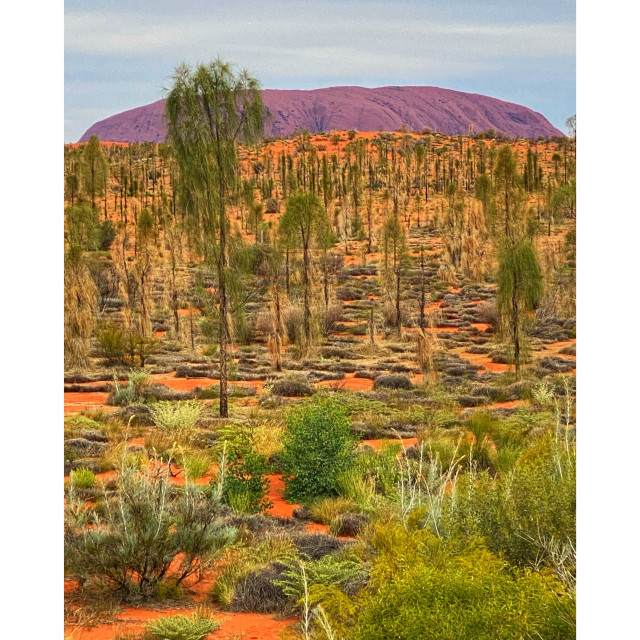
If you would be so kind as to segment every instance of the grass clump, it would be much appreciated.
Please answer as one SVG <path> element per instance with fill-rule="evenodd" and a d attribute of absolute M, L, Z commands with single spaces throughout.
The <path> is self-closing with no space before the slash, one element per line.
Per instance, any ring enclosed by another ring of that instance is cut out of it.
<path fill-rule="evenodd" d="M 310 507 L 311 516 L 314 522 L 329 525 L 337 518 L 339 518 L 342 514 L 356 510 L 356 506 L 353 501 L 342 497 L 325 498 L 313 503 Z"/>
<path fill-rule="evenodd" d="M 313 395 L 314 391 L 313 387 L 309 383 L 304 380 L 291 378 L 293 379 L 284 379 L 276 381 L 271 388 L 271 393 L 276 396 L 293 397 L 301 397 Z"/>
<path fill-rule="evenodd" d="M 154 424 L 166 433 L 177 440 L 187 442 L 193 437 L 197 421 L 201 414 L 204 406 L 196 400 L 185 400 L 176 402 L 164 401 L 150 406 L 149 408 Z"/>

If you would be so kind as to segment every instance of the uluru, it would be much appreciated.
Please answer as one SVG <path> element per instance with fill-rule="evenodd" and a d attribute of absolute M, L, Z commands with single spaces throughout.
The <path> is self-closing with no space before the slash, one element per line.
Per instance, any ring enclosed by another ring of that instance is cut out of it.
<path fill-rule="evenodd" d="M 313 133 L 350 129 L 361 131 L 394 131 L 404 126 L 409 130 L 420 132 L 426 129 L 449 135 L 467 134 L 470 129 L 476 133 L 492 130 L 511 138 L 527 138 L 531 139 L 565 135 L 541 114 L 521 105 L 479 94 L 463 92 L 429 86 L 391 86 L 376 88 L 367 88 L 355 86 L 342 86 L 309 90 L 264 89 L 262 94 L 267 113 L 264 128 L 266 137 L 286 137 L 298 130 L 306 129 Z M 164 99 L 119 113 L 93 124 L 80 138 L 80 142 L 86 141 L 94 134 L 104 141 L 121 142 L 161 142 L 165 140 Z"/>

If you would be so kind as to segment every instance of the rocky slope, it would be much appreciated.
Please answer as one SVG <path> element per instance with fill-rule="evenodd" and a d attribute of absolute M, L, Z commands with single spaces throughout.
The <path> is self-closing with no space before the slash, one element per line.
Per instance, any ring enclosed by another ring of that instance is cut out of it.
<path fill-rule="evenodd" d="M 411 130 L 420 131 L 426 128 L 447 134 L 466 134 L 471 126 L 475 133 L 493 129 L 510 137 L 532 138 L 564 135 L 542 115 L 526 107 L 486 96 L 432 87 L 417 87 L 408 86 L 369 88 L 345 86 L 311 90 L 263 90 L 263 98 L 268 114 L 265 124 L 265 135 L 275 137 L 288 136 L 297 129 L 307 129 L 312 133 L 336 130 L 355 129 L 361 131 L 396 130 L 405 125 Z M 125 142 L 144 141 L 162 142 L 165 138 L 165 127 L 163 122 L 164 100 L 120 113 L 92 125 L 81 138 L 80 143 L 95 133 L 103 141 Z"/>

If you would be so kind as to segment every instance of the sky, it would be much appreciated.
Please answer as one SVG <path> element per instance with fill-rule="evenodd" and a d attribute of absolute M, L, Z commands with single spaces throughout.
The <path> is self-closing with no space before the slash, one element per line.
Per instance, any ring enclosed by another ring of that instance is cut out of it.
<path fill-rule="evenodd" d="M 428 85 L 482 94 L 525 105 L 545 115 L 555 126 L 566 132 L 565 120 L 576 112 L 575 0 L 428 0 L 402 1 L 344 0 L 340 2 L 320 0 L 221 1 L 185 0 L 101 0 L 97 2 L 65 0 L 65 109 L 64 142 L 74 142 L 95 122 L 122 111 L 165 98 L 177 63 L 195 64 L 218 57 L 246 69 L 259 80 L 264 88 L 305 89 L 343 85 L 373 87 L 393 85 Z"/>

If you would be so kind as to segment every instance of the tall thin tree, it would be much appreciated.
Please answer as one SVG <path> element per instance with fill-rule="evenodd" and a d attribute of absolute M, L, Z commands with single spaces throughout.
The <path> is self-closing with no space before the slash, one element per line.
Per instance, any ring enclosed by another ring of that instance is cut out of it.
<path fill-rule="evenodd" d="M 238 161 L 237 146 L 240 142 L 250 142 L 261 136 L 264 109 L 258 81 L 245 71 L 235 74 L 228 63 L 218 59 L 193 69 L 183 64 L 176 69 L 173 86 L 168 95 L 166 105 L 169 138 L 172 143 L 180 172 L 180 192 L 190 229 L 205 258 L 215 264 L 217 269 L 219 304 L 220 397 L 220 417 L 228 417 L 227 383 L 228 379 L 227 345 L 229 333 L 228 303 L 227 298 L 228 261 L 227 240 L 229 223 L 227 208 L 230 198 L 236 187 Z"/>

